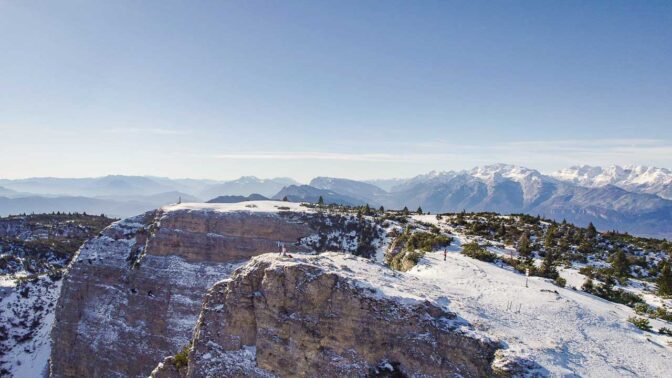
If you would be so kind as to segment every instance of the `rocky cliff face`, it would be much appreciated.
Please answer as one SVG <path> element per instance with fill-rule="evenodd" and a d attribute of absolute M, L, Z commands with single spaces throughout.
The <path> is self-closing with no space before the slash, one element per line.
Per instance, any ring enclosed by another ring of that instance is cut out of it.
<path fill-rule="evenodd" d="M 259 256 L 235 272 L 230 279 L 218 283 L 208 291 L 195 332 L 187 367 L 177 368 L 175 358 L 166 359 L 153 373 L 153 377 L 255 377 L 284 376 L 313 377 L 422 376 L 429 377 L 452 376 L 472 377 L 493 375 L 492 363 L 499 344 L 474 333 L 466 322 L 436 303 L 417 297 L 406 297 L 415 290 L 404 290 L 406 278 L 363 259 L 329 253 L 320 255 L 285 258 L 274 255 Z M 366 278 L 372 275 L 388 275 L 392 284 L 381 289 L 370 286 Z"/>
<path fill-rule="evenodd" d="M 49 337 L 54 317 L 54 309 L 60 290 L 63 270 L 84 240 L 93 237 L 113 221 L 104 217 L 76 214 L 60 214 L 49 214 L 16 215 L 0 219 L 0 376 L 31 377 L 43 376 L 48 369 L 48 360 L 50 352 L 50 341 Z"/>
<path fill-rule="evenodd" d="M 52 332 L 51 375 L 55 377 L 84 377 L 99 376 L 112 377 L 147 376 L 158 361 L 181 350 L 190 340 L 197 320 L 204 294 L 215 282 L 228 277 L 233 270 L 252 256 L 278 250 L 278 242 L 285 243 L 290 251 L 306 251 L 328 242 L 338 243 L 353 252 L 370 251 L 371 247 L 364 248 L 346 228 L 360 223 L 353 217 L 327 215 L 305 209 L 296 204 L 269 201 L 229 204 L 175 205 L 116 223 L 83 246 L 65 278 L 56 311 L 56 319 Z"/>

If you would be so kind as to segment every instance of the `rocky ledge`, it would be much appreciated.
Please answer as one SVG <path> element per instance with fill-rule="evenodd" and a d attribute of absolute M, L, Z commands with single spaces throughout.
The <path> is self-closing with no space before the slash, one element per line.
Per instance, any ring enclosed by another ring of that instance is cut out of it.
<path fill-rule="evenodd" d="M 213 377 L 270 377 L 274 376 L 313 377 L 421 376 L 426 377 L 458 376 L 467 377 L 494 376 L 493 363 L 500 344 L 475 332 L 468 323 L 439 303 L 423 298 L 422 289 L 412 277 L 394 272 L 366 259 L 335 253 L 326 253 L 318 256 L 297 256 L 286 258 L 268 254 L 256 257 L 233 273 L 231 278 L 217 283 L 207 292 L 188 355 L 167 358 L 151 373 L 154 378 Z"/>
<path fill-rule="evenodd" d="M 56 377 L 146 377 L 163 357 L 176 353 L 189 343 L 206 292 L 216 282 L 228 277 L 233 270 L 254 256 L 278 250 L 278 243 L 284 243 L 290 252 L 307 252 L 335 246 L 348 253 L 370 254 L 374 247 L 377 226 L 348 214 L 329 214 L 286 202 L 263 201 L 234 204 L 184 204 L 170 206 L 118 222 L 107 228 L 97 237 L 86 242 L 73 260 L 65 277 L 56 310 L 52 336 L 50 375 Z M 370 237 L 363 239 L 361 230 L 368 230 Z"/>

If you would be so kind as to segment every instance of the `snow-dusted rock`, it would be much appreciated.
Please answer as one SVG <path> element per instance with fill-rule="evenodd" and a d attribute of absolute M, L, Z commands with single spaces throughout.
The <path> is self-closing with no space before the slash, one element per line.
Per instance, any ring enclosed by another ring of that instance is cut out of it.
<path fill-rule="evenodd" d="M 278 251 L 278 243 L 284 243 L 290 252 L 309 251 L 323 241 L 339 242 L 353 251 L 358 251 L 357 234 L 345 234 L 341 228 L 355 222 L 355 217 L 332 216 L 288 202 L 262 201 L 231 204 L 182 204 L 170 206 L 113 224 L 98 237 L 87 242 L 81 249 L 64 280 L 56 312 L 56 322 L 52 332 L 51 374 L 55 377 L 78 377 L 87 376 L 124 377 L 147 376 L 160 360 L 179 351 L 189 342 L 205 292 L 216 282 L 227 277 L 238 265 L 259 254 Z"/>
<path fill-rule="evenodd" d="M 416 295 L 410 277 L 389 270 L 368 260 L 331 253 L 316 256 L 298 256 L 283 258 L 274 254 L 258 256 L 234 273 L 231 279 L 217 283 L 207 294 L 195 333 L 186 374 L 178 374 L 168 360 L 154 372 L 154 377 L 241 377 L 245 376 L 264 377 L 274 376 L 315 377 L 365 377 L 386 372 L 429 377 L 452 376 L 472 377 L 493 375 L 491 364 L 501 344 L 474 332 L 466 322 L 439 304 Z M 387 285 L 374 286 L 370 283 L 375 276 L 387 281 Z"/>

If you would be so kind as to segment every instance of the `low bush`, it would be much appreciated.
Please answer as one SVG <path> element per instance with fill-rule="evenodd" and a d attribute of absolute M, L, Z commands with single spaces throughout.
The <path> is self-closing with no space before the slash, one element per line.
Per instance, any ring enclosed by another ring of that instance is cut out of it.
<path fill-rule="evenodd" d="M 471 242 L 463 245 L 462 254 L 469 257 L 483 261 L 491 262 L 497 259 L 497 255 L 493 253 L 488 251 L 484 248 L 482 248 L 479 244 L 475 242 Z"/>
<path fill-rule="evenodd" d="M 668 328 L 664 327 L 661 327 L 658 332 L 663 335 L 670 336 L 672 336 L 672 330 Z"/>
<path fill-rule="evenodd" d="M 554 284 L 560 287 L 565 287 L 566 283 L 566 279 L 563 278 L 559 276 L 555 279 Z"/>
<path fill-rule="evenodd" d="M 436 249 L 449 246 L 452 242 L 453 238 L 442 234 L 438 234 L 421 231 L 413 232 L 412 228 L 407 228 L 398 236 L 393 245 L 401 246 L 400 251 L 395 255 L 387 257 L 387 261 L 391 268 L 402 271 L 408 270 L 417 264 L 418 261 L 423 257 L 426 252 L 430 252 Z"/>
<path fill-rule="evenodd" d="M 173 363 L 174 365 L 178 370 L 188 365 L 188 356 L 190 349 L 190 345 L 183 347 L 182 351 L 176 354 L 173 359 Z"/>
<path fill-rule="evenodd" d="M 629 317 L 627 320 L 641 330 L 646 331 L 651 331 L 651 327 L 649 323 L 649 320 L 645 318 L 635 317 Z"/>

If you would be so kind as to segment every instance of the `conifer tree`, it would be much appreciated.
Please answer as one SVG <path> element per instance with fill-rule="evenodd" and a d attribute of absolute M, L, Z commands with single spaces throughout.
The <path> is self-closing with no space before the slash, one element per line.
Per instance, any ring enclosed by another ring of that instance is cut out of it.
<path fill-rule="evenodd" d="M 542 276 L 549 278 L 556 278 L 558 275 L 557 271 L 554 265 L 556 259 L 555 252 L 551 249 L 547 249 L 545 253 L 544 259 L 542 263 L 541 270 Z"/>
<path fill-rule="evenodd" d="M 402 214 L 405 215 L 409 215 L 409 211 L 407 207 L 405 206 L 402 211 Z"/>
<path fill-rule="evenodd" d="M 578 251 L 585 254 L 588 254 L 593 252 L 594 248 L 593 244 L 588 240 L 582 240 L 578 247 Z"/>
<path fill-rule="evenodd" d="M 551 225 L 548 229 L 546 233 L 544 242 L 544 246 L 547 251 L 550 251 L 555 245 L 555 235 L 557 227 L 555 225 Z"/>
<path fill-rule="evenodd" d="M 418 207 L 417 212 L 418 214 L 422 215 L 423 213 L 423 211 L 421 207 Z"/>
<path fill-rule="evenodd" d="M 590 239 L 595 239 L 597 235 L 597 231 L 595 227 L 592 222 L 590 222 L 587 228 L 587 231 L 586 236 Z"/>
<path fill-rule="evenodd" d="M 385 210 L 383 206 L 381 205 L 379 209 L 380 212 L 383 213 L 385 212 Z"/>
<path fill-rule="evenodd" d="M 657 280 L 658 290 L 658 294 L 663 296 L 667 296 L 672 295 L 672 273 L 671 268 L 669 263 L 663 263 L 663 267 L 662 267 L 660 275 Z"/>
<path fill-rule="evenodd" d="M 457 224 L 461 225 L 465 224 L 465 216 L 466 212 L 464 209 L 463 211 L 457 214 L 456 219 Z"/>
<path fill-rule="evenodd" d="M 616 282 L 611 274 L 608 274 L 605 279 L 604 286 L 603 284 L 602 288 L 604 292 L 607 296 L 610 296 L 613 290 L 613 288 Z"/>
<path fill-rule="evenodd" d="M 320 206 L 324 206 L 324 200 L 322 196 L 320 194 L 318 201 L 318 205 Z"/>
<path fill-rule="evenodd" d="M 614 273 L 617 277 L 627 277 L 629 274 L 629 263 L 623 250 L 619 249 L 613 254 L 611 263 Z"/>
<path fill-rule="evenodd" d="M 517 247 L 519 255 L 523 257 L 528 257 L 530 256 L 532 251 L 531 248 L 530 243 L 529 236 L 527 232 L 524 232 L 521 236 L 518 242 L 518 246 Z"/>
<path fill-rule="evenodd" d="M 570 245 L 569 239 L 565 236 L 563 236 L 560 240 L 558 244 L 558 248 L 561 254 L 569 251 Z"/>

